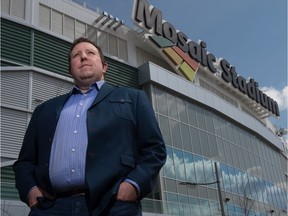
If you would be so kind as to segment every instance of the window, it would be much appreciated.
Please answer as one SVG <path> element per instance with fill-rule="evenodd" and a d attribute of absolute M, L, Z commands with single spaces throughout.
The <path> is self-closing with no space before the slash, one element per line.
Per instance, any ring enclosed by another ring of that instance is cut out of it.
<path fill-rule="evenodd" d="M 192 148 L 193 152 L 194 152 L 201 155 L 202 153 L 201 146 L 200 142 L 199 133 L 198 129 L 194 128 L 195 127 L 190 127 L 190 131 L 192 142 Z"/>
<path fill-rule="evenodd" d="M 50 21 L 51 19 L 50 8 L 49 8 L 45 6 L 40 4 L 39 7 L 39 26 L 46 29 L 50 30 Z"/>
<path fill-rule="evenodd" d="M 208 140 L 209 146 L 211 157 L 212 158 L 219 158 L 217 146 L 216 137 L 215 135 L 208 134 Z"/>
<path fill-rule="evenodd" d="M 156 104 L 156 110 L 160 113 L 164 115 L 168 116 L 168 111 L 167 104 L 166 93 L 157 88 L 155 88 Z"/>
<path fill-rule="evenodd" d="M 212 113 L 208 111 L 205 111 L 205 120 L 207 128 L 207 131 L 214 134 L 215 132 L 213 122 Z"/>
<path fill-rule="evenodd" d="M 191 152 L 192 152 L 192 145 L 190 136 L 189 127 L 188 125 L 181 123 L 180 124 L 181 135 L 182 141 L 183 149 L 188 151 Z"/>
<path fill-rule="evenodd" d="M 10 14 L 10 6 L 11 0 L 1 0 L 1 12 L 5 14 Z"/>
<path fill-rule="evenodd" d="M 196 115 L 196 106 L 191 103 L 189 103 L 188 106 L 187 111 L 188 109 L 188 114 L 189 124 L 196 127 L 198 126 Z"/>
<path fill-rule="evenodd" d="M 193 155 L 190 153 L 184 152 L 185 171 L 186 175 L 187 182 L 196 182 L 196 178 L 194 166 Z"/>
<path fill-rule="evenodd" d="M 167 93 L 166 92 L 167 101 L 168 111 L 169 117 L 176 119 L 178 119 L 178 115 L 176 114 L 178 114 L 177 110 L 176 97 L 171 94 Z"/>
<path fill-rule="evenodd" d="M 185 174 L 184 160 L 183 153 L 182 151 L 175 149 L 174 150 L 174 160 L 176 175 L 177 180 L 182 181 L 186 181 Z"/>
<path fill-rule="evenodd" d="M 198 107 L 196 107 L 197 122 L 198 122 L 200 130 L 201 129 L 206 130 L 205 116 L 204 109 L 202 109 Z"/>
<path fill-rule="evenodd" d="M 208 139 L 208 135 L 205 131 L 199 130 L 200 141 L 201 145 L 202 151 L 203 156 L 209 157 L 211 156 L 210 152 Z"/>
<path fill-rule="evenodd" d="M 124 60 L 128 61 L 128 52 L 127 45 L 127 41 L 126 41 L 122 39 L 118 38 L 118 51 L 119 49 L 118 54 L 119 58 L 123 59 Z"/>
<path fill-rule="evenodd" d="M 167 157 L 166 162 L 164 166 L 164 176 L 168 177 L 173 178 L 175 179 L 176 175 L 175 174 L 175 170 L 173 153 L 172 148 L 167 146 L 166 149 L 167 153 Z"/>
<path fill-rule="evenodd" d="M 224 140 L 223 139 L 223 143 L 226 159 L 226 161 L 227 163 L 232 165 L 233 163 L 231 151 L 230 146 L 231 144 L 228 142 Z"/>
<path fill-rule="evenodd" d="M 76 19 L 75 32 L 75 38 L 81 37 L 85 37 L 86 35 L 86 27 L 85 23 L 81 22 L 77 20 Z"/>
<path fill-rule="evenodd" d="M 235 171 L 233 167 L 229 166 L 228 169 L 230 180 L 230 185 L 231 189 L 230 187 L 232 193 L 234 193 L 238 194 L 237 178 L 236 173 L 235 175 Z"/>
<path fill-rule="evenodd" d="M 100 46 L 103 52 L 109 53 L 108 52 L 108 44 L 107 33 L 106 33 L 102 31 L 98 30 L 97 35 L 97 42 L 98 46 Z"/>
<path fill-rule="evenodd" d="M 117 37 L 113 35 L 109 34 L 109 51 L 108 53 L 113 56 L 118 56 L 118 50 L 117 41 Z"/>
<path fill-rule="evenodd" d="M 180 131 L 180 127 L 179 122 L 171 119 L 169 120 L 172 134 L 171 136 L 172 136 L 173 147 L 179 148 L 182 149 Z"/>
<path fill-rule="evenodd" d="M 159 126 L 160 126 L 163 137 L 164 140 L 166 145 L 170 145 L 171 146 L 172 144 L 170 134 L 171 134 L 170 129 L 169 120 L 168 118 L 161 115 L 160 114 L 158 118 L 159 120 Z"/>
<path fill-rule="evenodd" d="M 75 26 L 75 20 L 71 17 L 64 15 L 64 36 L 68 37 L 69 38 L 74 40 L 75 36 L 74 38 Z"/>
<path fill-rule="evenodd" d="M 25 112 L 1 107 L 1 125 L 6 128 L 1 134 L 1 141 L 2 145 L 1 150 L 1 156 L 3 157 L 16 159 L 19 153 L 27 125 L 27 115 Z"/>
<path fill-rule="evenodd" d="M 221 186 L 223 189 L 227 191 L 231 191 L 230 188 L 230 181 L 229 176 L 228 169 L 227 165 L 221 163 L 220 168 L 222 177 Z"/>
<path fill-rule="evenodd" d="M 6 14 L 10 15 L 23 19 L 25 19 L 25 5 L 26 1 L 24 0 L 1 0 L 1 12 Z"/>
<path fill-rule="evenodd" d="M 62 35 L 63 33 L 63 14 L 59 12 L 53 10 L 52 13 L 52 25 L 51 25 L 53 33 L 54 32 Z"/>
<path fill-rule="evenodd" d="M 199 155 L 194 155 L 194 165 L 195 169 L 196 181 L 198 183 L 204 183 L 205 181 L 205 177 L 203 163 L 202 157 L 198 156 Z"/>
<path fill-rule="evenodd" d="M 166 199 L 168 203 L 167 208 L 168 214 L 175 215 L 179 215 L 179 209 L 178 198 L 177 194 L 167 193 L 166 194 Z"/>
<path fill-rule="evenodd" d="M 180 215 L 186 216 L 187 215 L 191 215 L 189 204 L 189 197 L 181 195 L 179 195 L 179 199 L 180 207 L 179 205 Z"/>
<path fill-rule="evenodd" d="M 97 44 L 97 29 L 92 26 L 88 25 L 87 28 L 87 36 L 90 40 L 96 42 Z"/>
<path fill-rule="evenodd" d="M 177 107 L 179 116 L 179 120 L 183 122 L 188 123 L 188 118 L 187 114 L 185 101 L 183 99 L 177 98 Z"/>
<path fill-rule="evenodd" d="M 214 161 L 213 163 L 210 159 L 206 158 L 203 157 L 203 162 L 205 174 L 205 179 L 204 183 L 209 183 L 214 182 L 216 181 L 215 170 Z M 212 184 L 210 185 L 208 186 L 210 187 L 216 187 L 216 184 Z"/>

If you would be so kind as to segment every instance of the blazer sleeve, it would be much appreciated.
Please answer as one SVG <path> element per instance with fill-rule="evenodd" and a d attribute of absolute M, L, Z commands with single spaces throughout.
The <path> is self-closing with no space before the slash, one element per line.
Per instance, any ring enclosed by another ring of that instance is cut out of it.
<path fill-rule="evenodd" d="M 139 154 L 137 163 L 136 167 L 131 171 L 127 177 L 133 180 L 139 185 L 140 189 L 140 199 L 146 195 L 151 192 L 155 184 L 158 175 L 161 168 L 164 164 L 166 160 L 166 150 L 162 135 L 151 104 L 146 95 L 143 91 L 139 91 L 137 99 L 136 111 L 137 127 L 137 133 L 139 149 Z"/>
<path fill-rule="evenodd" d="M 35 186 L 36 184 L 35 180 L 34 175 L 35 166 L 37 158 L 36 153 L 36 135 L 37 123 L 36 125 L 37 120 L 38 106 L 34 111 L 25 134 L 24 138 L 18 159 L 13 165 L 13 169 L 15 173 L 16 188 L 17 188 L 19 192 L 20 198 L 22 201 L 27 203 L 27 195 L 31 188 Z"/>

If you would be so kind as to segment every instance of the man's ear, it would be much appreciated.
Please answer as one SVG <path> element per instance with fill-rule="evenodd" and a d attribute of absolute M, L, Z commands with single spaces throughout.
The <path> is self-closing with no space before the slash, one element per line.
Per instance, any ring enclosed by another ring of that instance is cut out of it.
<path fill-rule="evenodd" d="M 107 62 L 105 62 L 101 65 L 103 65 L 103 73 L 107 73 L 106 72 L 108 68 L 108 66 Z"/>

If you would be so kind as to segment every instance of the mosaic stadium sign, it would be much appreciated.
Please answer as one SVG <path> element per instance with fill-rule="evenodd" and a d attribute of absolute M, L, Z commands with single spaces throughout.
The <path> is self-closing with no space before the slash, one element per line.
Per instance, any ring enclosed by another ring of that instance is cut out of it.
<path fill-rule="evenodd" d="M 206 50 L 207 45 L 204 41 L 196 42 L 191 40 L 182 32 L 178 30 L 170 23 L 162 19 L 162 12 L 158 9 L 149 4 L 147 0 L 135 0 L 134 5 L 132 19 L 139 27 L 149 34 L 149 40 L 154 48 L 158 49 L 160 53 L 176 71 L 179 75 L 184 76 L 188 81 L 193 81 L 198 70 L 200 64 L 208 69 L 213 74 L 217 72 L 216 66 L 216 58 L 214 54 L 210 53 Z M 221 78 L 227 83 L 231 83 L 233 87 L 237 89 L 262 106 L 270 111 L 277 116 L 280 116 L 277 102 L 269 97 L 258 88 L 258 83 L 252 78 L 248 81 L 236 73 L 236 68 L 230 64 L 227 60 L 221 59 L 219 63 L 221 70 Z"/>

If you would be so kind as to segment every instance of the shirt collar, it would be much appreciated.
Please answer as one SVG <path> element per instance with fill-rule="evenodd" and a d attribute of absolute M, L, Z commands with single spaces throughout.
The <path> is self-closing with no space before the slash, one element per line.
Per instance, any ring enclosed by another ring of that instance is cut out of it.
<path fill-rule="evenodd" d="M 95 82 L 90 85 L 88 91 L 86 92 L 89 92 L 94 89 L 97 89 L 95 90 L 99 91 L 101 87 L 102 87 L 105 82 L 104 80 L 100 80 L 100 81 Z M 70 93 L 70 95 L 75 94 L 80 94 L 81 92 L 80 88 L 79 87 L 75 85 Z"/>

